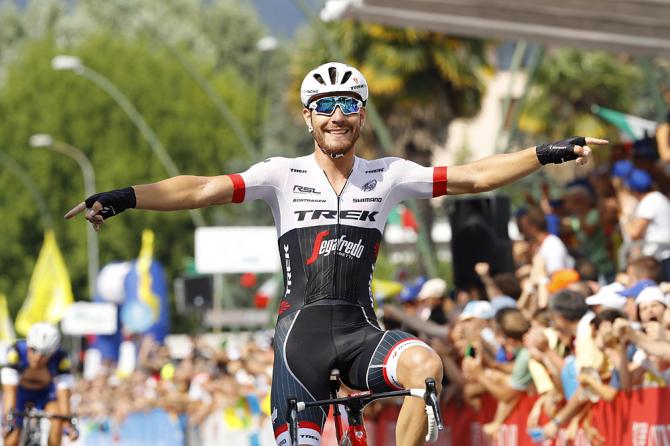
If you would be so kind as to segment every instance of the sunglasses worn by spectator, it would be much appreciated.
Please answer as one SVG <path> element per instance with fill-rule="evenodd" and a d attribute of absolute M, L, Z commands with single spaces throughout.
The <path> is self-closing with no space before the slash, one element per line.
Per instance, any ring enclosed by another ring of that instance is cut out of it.
<path fill-rule="evenodd" d="M 353 97 L 345 96 L 328 96 L 316 100 L 309 104 L 309 109 L 314 110 L 317 114 L 331 116 L 334 112 L 336 107 L 339 106 L 343 114 L 348 115 L 360 112 L 363 105 L 363 102 Z"/>

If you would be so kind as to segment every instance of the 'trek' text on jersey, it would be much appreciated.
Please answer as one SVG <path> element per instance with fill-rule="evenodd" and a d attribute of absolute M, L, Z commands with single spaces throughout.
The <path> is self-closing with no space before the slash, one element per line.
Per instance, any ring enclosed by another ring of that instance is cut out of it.
<path fill-rule="evenodd" d="M 359 305 L 370 319 L 374 318 L 373 303 L 370 285 L 383 230 L 389 213 L 398 203 L 411 198 L 428 198 L 447 194 L 447 167 L 424 167 L 410 161 L 398 158 L 367 160 L 356 157 L 350 176 L 338 196 L 312 155 L 296 158 L 273 158 L 253 166 L 244 173 L 230 175 L 234 187 L 233 201 L 238 203 L 258 199 L 266 201 L 271 208 L 276 226 L 285 282 L 285 292 L 280 307 L 280 319 L 306 305 L 324 299 L 337 299 Z"/>
<path fill-rule="evenodd" d="M 338 212 L 337 210 L 301 210 L 299 211 L 295 211 L 298 217 L 298 221 L 303 221 L 306 219 L 317 220 L 322 218 L 334 220 L 338 218 L 342 220 L 376 221 L 375 217 L 379 212 L 375 211 L 359 210 L 342 210 Z"/>

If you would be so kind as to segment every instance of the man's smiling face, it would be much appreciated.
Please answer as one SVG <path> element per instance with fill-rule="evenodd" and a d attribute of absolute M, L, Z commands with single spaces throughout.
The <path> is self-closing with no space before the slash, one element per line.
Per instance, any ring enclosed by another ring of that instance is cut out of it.
<path fill-rule="evenodd" d="M 334 155 L 343 154 L 351 150 L 358 139 L 365 117 L 365 108 L 361 108 L 358 113 L 344 114 L 338 104 L 331 115 L 320 114 L 310 108 L 305 108 L 303 112 L 306 123 L 313 128 L 312 134 L 317 145 L 329 155 Z M 345 96 L 356 97 L 356 94 L 342 93 L 338 93 L 329 96 Z"/>

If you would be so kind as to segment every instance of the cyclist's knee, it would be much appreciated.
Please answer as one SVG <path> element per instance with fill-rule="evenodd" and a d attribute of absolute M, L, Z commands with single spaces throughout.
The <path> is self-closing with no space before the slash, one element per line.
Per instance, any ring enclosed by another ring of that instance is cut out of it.
<path fill-rule="evenodd" d="M 426 378 L 434 378 L 439 387 L 443 371 L 441 358 L 431 349 L 419 347 L 413 347 L 404 352 L 399 359 L 398 378 L 405 388 L 424 388 Z"/>

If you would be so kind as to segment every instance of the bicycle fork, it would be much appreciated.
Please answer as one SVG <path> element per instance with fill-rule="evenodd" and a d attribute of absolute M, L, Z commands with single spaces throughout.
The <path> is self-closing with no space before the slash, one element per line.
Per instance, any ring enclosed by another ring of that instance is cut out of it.
<path fill-rule="evenodd" d="M 333 410 L 333 417 L 335 425 L 337 444 L 340 446 L 367 446 L 367 435 L 364 426 L 362 412 L 365 405 L 360 401 L 349 404 L 346 408 L 348 423 L 348 427 L 345 434 L 341 410 L 339 404 L 332 404 Z M 337 399 L 340 386 L 339 370 L 333 369 L 330 376 L 330 395 L 333 400 Z"/>

